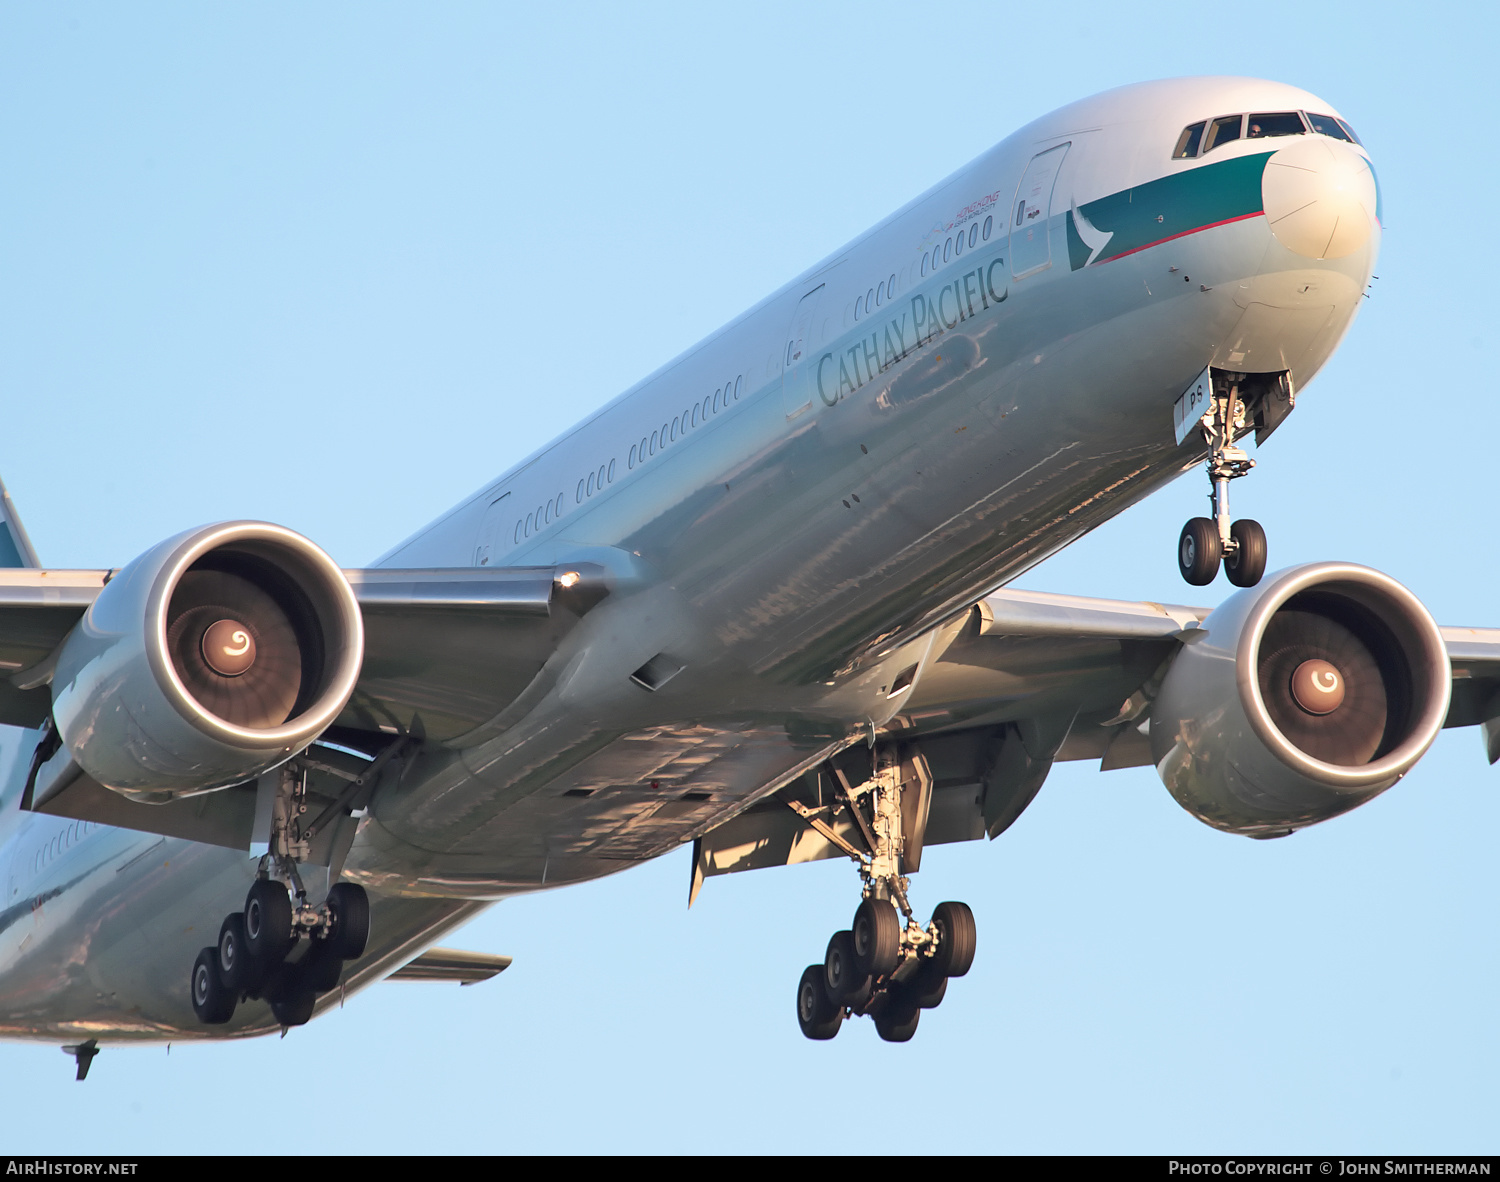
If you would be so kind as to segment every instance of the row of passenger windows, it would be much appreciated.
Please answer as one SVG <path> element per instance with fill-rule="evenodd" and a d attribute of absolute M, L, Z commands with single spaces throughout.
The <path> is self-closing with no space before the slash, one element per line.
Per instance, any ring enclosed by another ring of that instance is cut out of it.
<path fill-rule="evenodd" d="M 887 280 L 882 280 L 877 286 L 856 299 L 854 306 L 854 317 L 856 321 L 876 308 L 882 306 L 887 300 L 895 298 L 895 289 L 897 285 L 897 277 L 893 272 Z"/>
<path fill-rule="evenodd" d="M 38 850 L 33 861 L 32 874 L 38 873 L 56 857 L 91 833 L 97 831 L 101 826 L 96 823 L 77 820 L 54 836 L 49 843 Z"/>
<path fill-rule="evenodd" d="M 966 248 L 973 248 L 980 242 L 989 240 L 993 227 L 993 216 L 986 216 L 982 225 L 976 221 L 970 224 L 967 234 L 961 231 L 956 235 L 947 239 L 941 247 L 936 246 L 922 257 L 921 271 L 923 276 L 962 254 Z"/>
<path fill-rule="evenodd" d="M 1191 124 L 1182 131 L 1173 154 L 1173 159 L 1186 159 L 1201 156 L 1224 144 L 1243 138 L 1256 139 L 1315 133 L 1358 144 L 1362 143 L 1347 123 L 1332 116 L 1296 111 L 1232 115 Z"/>
<path fill-rule="evenodd" d="M 631 446 L 628 457 L 628 469 L 634 467 L 709 418 L 727 409 L 730 404 L 740 399 L 743 387 L 743 374 L 719 387 L 700 404 L 696 403 L 672 420 Z M 541 505 L 516 522 L 512 541 L 517 544 L 548 526 L 563 513 L 565 494 L 559 493 L 554 499 Z M 575 503 L 580 504 L 614 482 L 617 473 L 616 460 L 612 459 L 579 480 L 575 490 Z"/>
<path fill-rule="evenodd" d="M 692 429 L 725 410 L 742 396 L 743 374 L 715 390 L 713 394 L 705 397 L 700 405 L 696 403 L 672 420 L 631 446 L 628 458 L 628 467 L 632 469 Z"/>
<path fill-rule="evenodd" d="M 559 493 L 554 500 L 548 502 L 532 511 L 523 519 L 517 521 L 514 534 L 514 541 L 518 543 L 562 515 L 564 499 L 564 493 Z"/>

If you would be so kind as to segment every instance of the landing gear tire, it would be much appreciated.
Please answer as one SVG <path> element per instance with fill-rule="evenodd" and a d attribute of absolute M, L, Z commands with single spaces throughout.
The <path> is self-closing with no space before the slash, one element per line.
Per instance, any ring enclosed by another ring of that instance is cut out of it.
<path fill-rule="evenodd" d="M 857 967 L 851 931 L 839 931 L 829 940 L 824 963 L 824 982 L 830 1001 L 837 1006 L 851 1005 L 858 1009 L 869 999 L 871 980 L 869 973 L 861 973 Z"/>
<path fill-rule="evenodd" d="M 200 1021 L 209 1025 L 219 1025 L 228 1022 L 233 1015 L 236 1004 L 236 995 L 225 986 L 220 974 L 217 950 L 213 947 L 204 947 L 194 962 L 190 983 L 191 1000 L 195 1013 Z"/>
<path fill-rule="evenodd" d="M 843 1020 L 843 1009 L 830 999 L 824 977 L 824 965 L 810 965 L 804 971 L 799 982 L 797 996 L 797 1014 L 799 1026 L 805 1037 L 819 1041 L 831 1039 L 837 1034 Z"/>
<path fill-rule="evenodd" d="M 289 988 L 271 1000 L 270 1005 L 273 1015 L 282 1026 L 291 1027 L 306 1024 L 312 1016 L 316 999 L 314 990 L 301 981 L 291 983 Z"/>
<path fill-rule="evenodd" d="M 363 887 L 350 883 L 338 883 L 330 889 L 326 901 L 332 922 L 331 929 L 323 944 L 327 954 L 341 960 L 355 960 L 364 953 L 369 933 L 370 911 L 368 897 Z"/>
<path fill-rule="evenodd" d="M 1196 586 L 1203 586 L 1212 583 L 1217 575 L 1222 557 L 1222 548 L 1216 523 L 1208 518 L 1201 517 L 1191 519 L 1185 524 L 1179 538 L 1178 549 L 1179 569 L 1185 581 Z"/>
<path fill-rule="evenodd" d="M 315 947 L 303 963 L 300 976 L 302 983 L 317 993 L 325 993 L 337 988 L 341 979 L 344 962 L 325 944 L 321 947 Z"/>
<path fill-rule="evenodd" d="M 1265 532 L 1258 522 L 1250 519 L 1234 521 L 1231 527 L 1231 537 L 1236 544 L 1234 552 L 1224 558 L 1223 563 L 1226 576 L 1232 584 L 1241 587 L 1257 586 L 1265 571 L 1267 560 L 1267 542 Z"/>
<path fill-rule="evenodd" d="M 244 910 L 245 946 L 264 973 L 281 963 L 293 946 L 295 935 L 292 929 L 292 909 L 289 893 L 281 883 L 268 879 L 256 879 L 248 892 Z"/>
<path fill-rule="evenodd" d="M 253 992 L 259 984 L 256 961 L 251 957 L 247 946 L 243 913 L 233 913 L 224 920 L 219 935 L 217 947 L 217 961 L 222 982 L 232 995 Z"/>
<path fill-rule="evenodd" d="M 972 965 L 977 945 L 977 930 L 971 909 L 964 902 L 942 902 L 934 909 L 932 924 L 937 928 L 939 935 L 938 949 L 929 964 L 932 971 L 946 978 L 964 976 Z"/>
<path fill-rule="evenodd" d="M 856 973 L 876 977 L 886 977 L 896 968 L 900 954 L 901 938 L 901 926 L 895 908 L 887 901 L 870 898 L 863 901 L 857 910 L 851 928 Z"/>
<path fill-rule="evenodd" d="M 940 1005 L 946 994 L 949 978 L 936 970 L 929 960 L 922 968 L 908 986 L 910 998 L 922 1009 L 935 1009 Z"/>
<path fill-rule="evenodd" d="M 903 989 L 890 994 L 885 1005 L 873 1016 L 877 1032 L 882 1040 L 889 1042 L 907 1042 L 915 1035 L 922 1009 Z"/>

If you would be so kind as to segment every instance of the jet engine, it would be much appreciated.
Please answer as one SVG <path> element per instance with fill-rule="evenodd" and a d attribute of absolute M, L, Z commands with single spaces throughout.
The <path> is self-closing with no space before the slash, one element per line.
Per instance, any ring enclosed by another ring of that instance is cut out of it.
<path fill-rule="evenodd" d="M 152 548 L 111 577 L 59 650 L 52 682 L 53 718 L 61 741 L 78 765 L 99 783 L 140 800 L 159 801 L 228 786 L 268 770 L 305 748 L 343 709 L 355 687 L 363 655 L 362 614 L 346 579 L 327 553 L 293 531 L 259 522 L 234 522 L 187 531 Z"/>
<path fill-rule="evenodd" d="M 1425 754 L 1443 725 L 1449 706 L 1451 673 L 1445 645 L 1433 619 L 1414 595 L 1392 578 L 1371 569 L 1347 563 L 1317 563 L 1289 569 L 1229 598 L 1205 620 L 1200 633 L 1189 632 L 1152 706 L 1149 731 L 1158 772 L 1176 801 L 1201 821 L 1224 831 L 1262 838 L 1280 836 L 1351 810 L 1393 785 Z"/>

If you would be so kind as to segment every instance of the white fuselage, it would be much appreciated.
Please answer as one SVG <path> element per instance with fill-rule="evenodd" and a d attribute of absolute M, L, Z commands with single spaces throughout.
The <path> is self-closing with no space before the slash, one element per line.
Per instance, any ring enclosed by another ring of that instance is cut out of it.
<path fill-rule="evenodd" d="M 375 895 L 372 943 L 350 986 L 374 980 L 488 900 L 611 872 L 678 846 L 891 717 L 894 676 L 922 662 L 935 627 L 1189 467 L 1203 454 L 1198 436 L 1175 443 L 1172 405 L 1204 367 L 1287 373 L 1299 391 L 1326 361 L 1353 320 L 1379 245 L 1378 223 L 1339 258 L 1324 258 L 1262 209 L 1262 175 L 1276 153 L 1319 136 L 1235 140 L 1195 158 L 1172 158 L 1185 126 L 1235 112 L 1334 111 L 1313 95 L 1278 83 L 1210 78 L 1143 84 L 1079 102 L 1033 122 L 611 403 L 380 559 L 398 567 L 509 566 L 599 562 L 621 588 L 586 616 L 515 705 L 479 727 L 428 720 L 425 753 L 376 792 L 344 872 Z M 14 1036 L 184 1037 L 202 1033 L 187 1000 L 187 966 L 223 915 L 239 906 L 255 863 L 233 851 L 18 813 L 15 803 L 30 747 L 11 731 L 5 751 L 19 753 L 0 810 L 6 909 L 0 913 L 0 1032 Z M 224 1033 L 260 1033 L 275 1026 L 263 1004 L 245 1005 Z M 658 656 L 674 674 L 653 692 L 630 677 Z M 1328 139 L 1337 166 L 1366 158 L 1355 144 Z"/>

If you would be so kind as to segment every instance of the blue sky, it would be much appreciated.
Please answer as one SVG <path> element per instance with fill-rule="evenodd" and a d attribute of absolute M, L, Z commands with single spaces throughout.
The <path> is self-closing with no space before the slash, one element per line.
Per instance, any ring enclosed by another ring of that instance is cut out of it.
<path fill-rule="evenodd" d="M 1487 243 L 1499 179 L 1493 145 L 1495 9 L 1479 4 L 1260 4 L 1236 9 L 1164 1 L 1150 6 L 856 5 L 651 6 L 50 4 L 0 9 L 0 468 L 48 565 L 119 565 L 169 533 L 209 520 L 258 516 L 302 530 L 348 566 L 366 562 L 608 399 L 1035 115 L 1115 84 L 1178 74 L 1237 73 L 1291 81 L 1323 96 L 1351 120 L 1375 156 L 1388 220 L 1378 282 L 1349 338 L 1236 491 L 1235 509 L 1267 526 L 1273 566 L 1333 557 L 1368 562 L 1407 582 L 1443 623 L 1500 624 L 1494 517 L 1494 281 Z M 1282 842 L 1254 843 L 1211 832 L 1177 808 L 1149 768 L 1101 775 L 1091 764 L 1059 766 L 1033 806 L 1000 841 L 932 849 L 915 887 L 921 911 L 950 896 L 973 904 L 981 933 L 977 964 L 907 1046 L 887 1046 L 861 1021 L 827 1045 L 803 1041 L 793 1017 L 794 984 L 857 901 L 853 871 L 833 863 L 714 879 L 689 914 L 687 851 L 599 882 L 499 905 L 446 942 L 516 956 L 514 968 L 484 987 L 382 984 L 283 1040 L 106 1051 L 81 1087 L 54 1046 L 0 1045 L 0 1148 L 24 1152 L 265 1151 L 268 1103 L 333 1114 L 309 1144 L 337 1152 L 701 1151 L 906 1152 L 908 1127 L 934 1149 L 1005 1152 L 1493 1152 L 1500 1079 L 1495 833 L 1500 831 L 1500 769 L 1487 769 L 1475 732 L 1454 732 L 1403 782 L 1363 810 Z M 1216 603 L 1226 583 L 1193 592 L 1175 574 L 1172 544 L 1206 489 L 1195 473 L 1028 574 L 1022 586 L 1076 593 Z"/>

